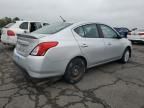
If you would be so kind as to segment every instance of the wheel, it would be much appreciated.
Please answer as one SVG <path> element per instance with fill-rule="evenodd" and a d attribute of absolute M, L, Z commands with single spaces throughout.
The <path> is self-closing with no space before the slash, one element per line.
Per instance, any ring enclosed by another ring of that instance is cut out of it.
<path fill-rule="evenodd" d="M 129 61 L 130 55 L 130 50 L 127 48 L 124 52 L 122 57 L 120 61 L 123 63 L 127 63 Z"/>
<path fill-rule="evenodd" d="M 80 81 L 83 77 L 86 70 L 86 66 L 84 60 L 83 60 L 80 58 L 76 58 L 72 60 L 71 60 L 66 69 L 66 71 L 64 75 L 64 79 L 67 83 L 74 84 Z"/>

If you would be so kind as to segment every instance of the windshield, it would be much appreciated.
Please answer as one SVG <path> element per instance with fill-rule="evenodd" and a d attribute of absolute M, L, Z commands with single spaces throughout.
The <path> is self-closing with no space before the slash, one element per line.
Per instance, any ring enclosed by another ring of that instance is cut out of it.
<path fill-rule="evenodd" d="M 54 24 L 46 26 L 33 32 L 33 33 L 44 34 L 53 34 L 58 32 L 66 28 L 71 25 L 73 24 L 71 23 L 61 23 L 57 24 Z"/>
<path fill-rule="evenodd" d="M 7 28 L 11 27 L 14 23 L 10 23 L 6 25 L 5 28 Z"/>

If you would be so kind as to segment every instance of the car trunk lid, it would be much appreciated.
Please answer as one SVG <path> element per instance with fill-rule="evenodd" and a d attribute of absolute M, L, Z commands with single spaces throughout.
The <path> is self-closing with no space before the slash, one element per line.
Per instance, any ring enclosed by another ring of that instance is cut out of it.
<path fill-rule="evenodd" d="M 40 38 L 42 38 L 50 35 L 48 34 L 39 34 L 31 33 L 29 34 L 17 34 L 17 42 L 16 49 L 19 54 L 26 57 L 27 56 L 28 56 L 35 47 L 39 44 L 40 40 Z"/>
<path fill-rule="evenodd" d="M 39 42 L 38 38 L 35 37 L 30 35 L 22 34 L 18 34 L 17 41 L 16 49 L 19 54 L 26 57 L 26 56 L 30 55 L 28 54 L 33 50 L 31 49 L 35 49 L 34 48 Z"/>

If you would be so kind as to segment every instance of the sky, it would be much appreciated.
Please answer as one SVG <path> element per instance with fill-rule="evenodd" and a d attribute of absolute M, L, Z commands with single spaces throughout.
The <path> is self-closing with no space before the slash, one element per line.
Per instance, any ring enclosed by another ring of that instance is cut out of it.
<path fill-rule="evenodd" d="M 0 18 L 7 16 L 10 17 L 15 17 L 15 16 L 19 17 L 24 20 L 46 21 L 50 23 L 56 22 L 60 22 L 61 20 L 59 16 L 62 16 L 65 20 L 69 22 L 86 21 L 94 21 L 107 24 L 112 26 L 119 27 L 123 26 L 124 27 L 134 28 L 136 27 L 140 28 L 144 28 L 144 0 L 0 0 Z"/>

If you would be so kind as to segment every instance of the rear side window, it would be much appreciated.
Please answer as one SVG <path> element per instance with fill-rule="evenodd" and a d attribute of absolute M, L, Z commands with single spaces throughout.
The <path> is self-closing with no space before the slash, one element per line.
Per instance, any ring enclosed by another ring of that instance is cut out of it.
<path fill-rule="evenodd" d="M 85 33 L 84 32 L 83 27 L 79 27 L 73 30 L 80 36 L 84 37 Z"/>
<path fill-rule="evenodd" d="M 71 25 L 73 24 L 70 23 L 62 23 L 58 24 L 54 24 L 42 27 L 42 28 L 35 31 L 34 32 L 34 33 L 43 34 L 53 34 L 58 32 L 70 26 Z"/>
<path fill-rule="evenodd" d="M 99 38 L 99 35 L 98 30 L 96 24 L 89 24 L 82 26 L 75 29 L 74 30 L 79 36 L 89 38 Z"/>
<path fill-rule="evenodd" d="M 28 22 L 23 22 L 20 26 L 21 29 L 28 29 Z"/>
<path fill-rule="evenodd" d="M 85 37 L 90 38 L 99 38 L 98 30 L 97 29 L 96 24 L 89 24 L 84 26 L 83 26 L 85 34 Z"/>

